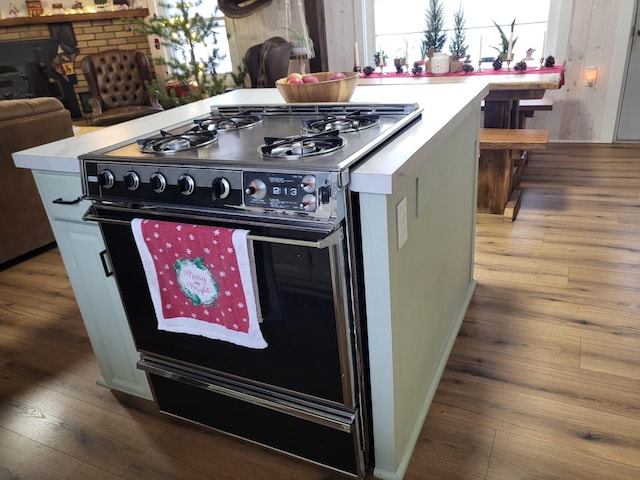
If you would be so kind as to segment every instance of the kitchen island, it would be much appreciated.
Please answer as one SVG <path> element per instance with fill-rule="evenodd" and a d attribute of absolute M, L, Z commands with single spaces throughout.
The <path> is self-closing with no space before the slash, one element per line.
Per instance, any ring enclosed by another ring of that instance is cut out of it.
<path fill-rule="evenodd" d="M 374 474 L 380 478 L 398 479 L 402 477 L 474 289 L 473 258 L 480 102 L 488 92 L 485 84 L 458 85 L 358 87 L 351 102 L 416 102 L 424 109 L 421 119 L 407 127 L 397 139 L 383 145 L 349 173 L 348 188 L 358 199 L 361 226 L 368 347 L 369 376 L 371 380 L 375 467 Z M 78 155 L 102 148 L 129 143 L 133 139 L 189 121 L 194 117 L 207 114 L 212 105 L 283 103 L 277 91 L 269 89 L 241 90 L 73 138 L 14 154 L 16 166 L 33 169 L 35 176 L 49 175 L 51 181 L 63 173 L 68 181 L 79 175 Z M 82 296 L 91 294 L 83 283 L 84 258 L 72 258 L 74 235 L 63 237 L 65 229 L 57 228 L 55 237 L 66 246 L 61 252 L 79 303 L 89 303 Z M 88 328 L 94 347 L 102 343 L 103 355 L 109 355 L 109 342 L 94 341 L 93 335 L 108 335 L 103 331 Z M 102 246 L 96 239 L 94 257 L 99 257 Z M 52 220 L 60 219 L 49 204 Z M 104 381 L 108 387 L 121 388 L 113 382 Z M 44 195 L 45 204 L 53 199 Z"/>

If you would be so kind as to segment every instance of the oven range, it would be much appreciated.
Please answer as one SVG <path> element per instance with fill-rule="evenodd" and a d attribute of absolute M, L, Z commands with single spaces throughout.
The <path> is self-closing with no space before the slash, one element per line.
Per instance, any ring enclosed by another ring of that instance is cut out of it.
<path fill-rule="evenodd" d="M 415 104 L 348 104 L 220 105 L 208 115 L 166 131 L 160 131 L 123 146 L 104 149 L 80 156 L 84 196 L 93 202 L 84 219 L 99 223 L 140 359 L 137 367 L 147 372 L 160 411 L 192 421 L 361 479 L 373 462 L 365 333 L 366 321 L 360 299 L 361 272 L 357 198 L 349 193 L 349 170 L 402 133 L 404 128 L 421 119 L 421 109 Z"/>

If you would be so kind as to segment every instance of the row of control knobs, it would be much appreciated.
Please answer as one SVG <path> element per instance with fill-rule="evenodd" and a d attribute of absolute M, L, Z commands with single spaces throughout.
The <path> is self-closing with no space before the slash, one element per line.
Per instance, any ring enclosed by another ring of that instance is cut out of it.
<path fill-rule="evenodd" d="M 186 174 L 178 176 L 177 185 L 180 193 L 184 195 L 190 195 L 194 193 L 196 188 L 196 183 L 192 176 Z M 229 181 L 223 177 L 216 177 L 212 183 L 212 189 L 217 197 L 223 199 L 227 197 L 231 191 L 231 187 Z M 157 172 L 151 175 L 149 179 L 150 186 L 155 193 L 162 193 L 166 190 L 168 183 L 165 176 L 161 173 Z M 133 171 L 129 171 L 124 174 L 123 181 L 127 189 L 134 191 L 140 187 L 141 183 L 139 175 Z M 115 182 L 115 175 L 109 170 L 103 170 L 99 175 L 99 184 L 106 189 L 114 188 Z"/>

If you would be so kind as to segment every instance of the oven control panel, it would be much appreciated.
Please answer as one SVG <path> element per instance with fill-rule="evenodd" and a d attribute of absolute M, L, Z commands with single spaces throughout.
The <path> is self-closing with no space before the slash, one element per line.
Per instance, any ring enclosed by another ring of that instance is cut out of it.
<path fill-rule="evenodd" d="M 248 207 L 261 209 L 265 211 L 285 211 L 316 214 L 323 217 L 323 213 L 329 214 L 332 207 L 332 180 L 330 172 L 297 173 L 266 171 L 244 171 L 243 176 L 243 195 L 244 204 Z"/>
<path fill-rule="evenodd" d="M 130 164 L 112 161 L 82 159 L 83 189 L 87 198 L 116 202 L 172 205 L 197 208 L 224 208 L 243 209 L 261 215 L 300 215 L 322 221 L 336 218 L 339 203 L 336 199 L 338 192 L 335 172 L 303 172 L 228 169 L 194 166 L 139 164 Z"/>

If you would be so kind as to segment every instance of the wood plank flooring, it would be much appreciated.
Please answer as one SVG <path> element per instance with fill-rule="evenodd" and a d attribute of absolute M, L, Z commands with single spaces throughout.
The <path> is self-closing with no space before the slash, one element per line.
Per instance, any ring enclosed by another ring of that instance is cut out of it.
<path fill-rule="evenodd" d="M 477 288 L 405 476 L 406 480 L 640 479 L 640 146 L 551 144 L 546 151 L 533 152 L 521 177 L 522 205 L 516 222 L 504 223 L 501 216 L 479 215 L 477 226 L 476 268 Z M 98 369 L 58 252 L 55 248 L 0 270 L 0 479 L 239 480 L 319 480 L 333 477 L 318 467 L 155 413 L 152 403 L 97 386 Z"/>

